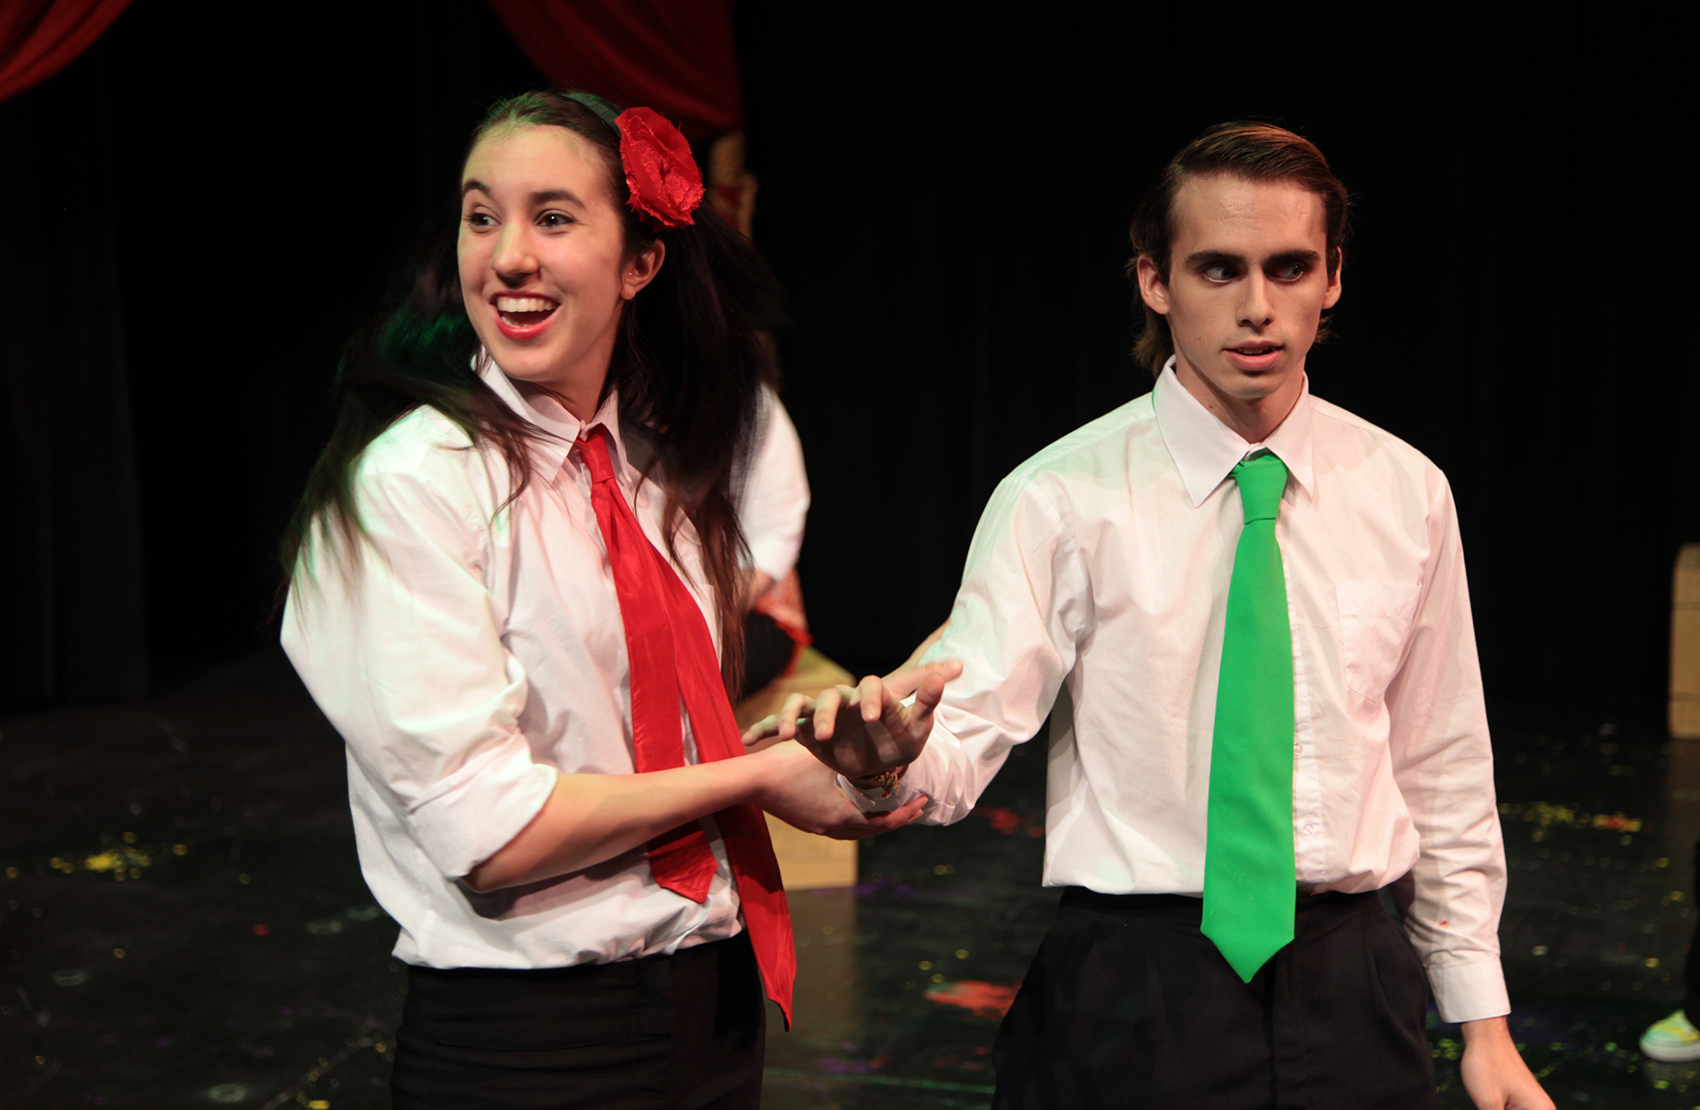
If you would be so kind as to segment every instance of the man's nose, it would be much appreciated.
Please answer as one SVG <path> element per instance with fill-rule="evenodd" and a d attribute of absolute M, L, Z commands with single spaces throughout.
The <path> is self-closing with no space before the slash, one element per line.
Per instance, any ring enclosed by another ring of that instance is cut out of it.
<path fill-rule="evenodd" d="M 1270 324 L 1273 318 L 1273 310 L 1267 278 L 1261 272 L 1253 272 L 1242 285 L 1242 300 L 1239 323 L 1244 326 L 1263 328 Z"/>

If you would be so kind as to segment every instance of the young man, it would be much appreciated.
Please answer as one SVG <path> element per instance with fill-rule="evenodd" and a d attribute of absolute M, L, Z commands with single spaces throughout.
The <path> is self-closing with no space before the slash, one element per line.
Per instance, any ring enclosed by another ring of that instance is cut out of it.
<path fill-rule="evenodd" d="M 1131 230 L 1147 324 L 1139 353 L 1158 373 L 1153 391 L 1064 438 L 1018 468 L 994 493 L 976 534 L 946 635 L 929 657 L 963 661 L 928 730 L 923 722 L 940 683 L 931 678 L 916 709 L 903 708 L 877 679 L 820 699 L 808 744 L 868 795 L 895 806 L 925 794 L 924 822 L 963 818 L 1012 745 L 1033 737 L 1056 703 L 1049 766 L 1045 884 L 1066 888 L 1057 918 L 997 1039 L 998 1107 L 1433 1107 L 1436 1094 L 1423 1020 L 1429 987 L 1445 1020 L 1464 1022 L 1464 1083 L 1479 1107 L 1552 1107 L 1511 1044 L 1497 938 L 1505 875 L 1483 701 L 1455 513 L 1445 476 L 1408 444 L 1309 394 L 1304 361 L 1340 291 L 1347 194 L 1317 149 L 1298 135 L 1265 124 L 1216 126 L 1179 152 L 1143 202 Z M 1390 884 L 1404 909 L 1403 935 L 1374 892 Z"/>

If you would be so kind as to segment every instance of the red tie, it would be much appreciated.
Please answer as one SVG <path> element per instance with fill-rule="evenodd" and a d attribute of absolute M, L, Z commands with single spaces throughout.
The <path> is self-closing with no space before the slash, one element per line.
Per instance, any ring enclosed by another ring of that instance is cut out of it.
<path fill-rule="evenodd" d="M 671 566 L 642 531 L 615 480 L 608 451 L 606 429 L 598 425 L 575 445 L 592 476 L 592 504 L 607 548 L 624 625 L 629 658 L 635 768 L 640 774 L 685 765 L 679 702 L 689 717 L 699 764 L 743 755 L 741 738 L 723 684 L 711 637 L 699 606 Z M 742 903 L 744 920 L 768 996 L 779 1005 L 790 1027 L 795 954 L 789 911 L 763 813 L 753 805 L 736 805 L 715 814 Z M 703 825 L 694 820 L 649 841 L 650 868 L 659 884 L 701 904 L 717 867 Z"/>

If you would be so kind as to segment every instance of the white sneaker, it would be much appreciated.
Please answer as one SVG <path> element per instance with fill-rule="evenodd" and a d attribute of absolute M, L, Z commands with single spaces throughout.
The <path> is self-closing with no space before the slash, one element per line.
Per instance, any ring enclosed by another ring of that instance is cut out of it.
<path fill-rule="evenodd" d="M 1688 1020 L 1683 1010 L 1679 1010 L 1650 1026 L 1641 1037 L 1639 1044 L 1641 1053 L 1651 1059 L 1666 1062 L 1683 1062 L 1700 1060 L 1700 1032 Z"/>

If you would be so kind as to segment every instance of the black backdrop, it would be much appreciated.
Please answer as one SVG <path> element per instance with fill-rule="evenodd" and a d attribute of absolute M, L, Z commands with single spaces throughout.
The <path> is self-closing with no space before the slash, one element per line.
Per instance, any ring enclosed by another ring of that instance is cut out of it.
<path fill-rule="evenodd" d="M 1533 8 L 1451 18 L 1203 5 L 816 3 L 744 0 L 737 9 L 753 169 L 761 178 L 755 234 L 790 291 L 793 322 L 781 337 L 788 403 L 803 435 L 816 497 L 801 569 L 818 642 L 857 669 L 887 665 L 946 614 L 972 527 L 995 480 L 1048 441 L 1149 387 L 1126 355 L 1133 324 L 1124 228 L 1137 191 L 1174 149 L 1210 122 L 1248 114 L 1276 119 L 1317 139 L 1358 199 L 1335 341 L 1310 361 L 1315 391 L 1404 436 L 1446 468 L 1457 490 L 1489 690 L 1499 697 L 1650 703 L 1664 690 L 1671 562 L 1681 541 L 1700 539 L 1700 387 L 1695 370 L 1695 222 L 1677 31 Z M 328 422 L 326 391 L 341 341 L 380 304 L 420 223 L 452 186 L 464 136 L 485 102 L 537 80 L 492 14 L 476 0 L 285 5 L 261 14 L 138 0 L 99 44 L 60 75 L 0 108 L 0 428 L 5 429 L 0 693 L 9 703 L 129 695 L 268 638 L 275 536 Z"/>

